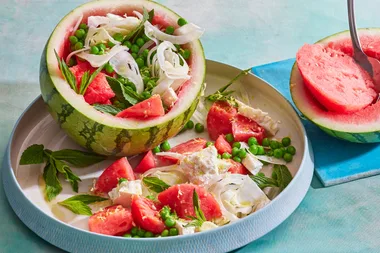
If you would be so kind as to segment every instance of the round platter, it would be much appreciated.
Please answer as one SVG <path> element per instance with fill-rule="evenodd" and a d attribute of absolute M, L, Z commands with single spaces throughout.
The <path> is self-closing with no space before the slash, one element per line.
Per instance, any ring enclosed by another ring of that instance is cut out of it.
<path fill-rule="evenodd" d="M 312 150 L 303 126 L 296 112 L 287 100 L 274 88 L 259 78 L 251 74 L 241 78 L 232 86 L 232 90 L 239 90 L 247 96 L 253 106 L 268 112 L 271 117 L 280 121 L 280 130 L 276 137 L 289 136 L 297 150 L 295 158 L 288 166 L 294 178 L 287 188 L 265 207 L 241 220 L 209 231 L 176 237 L 133 239 L 134 238 L 112 237 L 88 232 L 87 216 L 78 216 L 65 209 L 61 208 L 57 203 L 73 195 L 69 184 L 62 181 L 63 191 L 56 199 L 49 203 L 44 200 L 42 174 L 43 166 L 39 165 L 18 166 L 19 160 L 24 149 L 33 144 L 44 144 L 46 148 L 54 150 L 69 148 L 80 149 L 77 145 L 67 137 L 50 116 L 41 97 L 37 98 L 24 112 L 14 127 L 7 150 L 3 168 L 3 184 L 8 200 L 18 217 L 33 231 L 38 235 L 55 246 L 71 252 L 115 252 L 119 251 L 134 252 L 168 252 L 226 252 L 243 246 L 259 238 L 272 230 L 285 220 L 297 207 L 304 197 L 310 185 L 314 166 Z M 208 60 L 206 81 L 207 85 L 206 94 L 212 93 L 235 77 L 241 70 L 224 64 Z M 78 192 L 88 192 L 93 182 L 112 161 L 108 160 L 86 168 L 72 170 L 82 178 Z M 197 134 L 193 131 L 187 131 L 169 140 L 172 146 L 197 136 L 208 138 L 207 133 Z"/>

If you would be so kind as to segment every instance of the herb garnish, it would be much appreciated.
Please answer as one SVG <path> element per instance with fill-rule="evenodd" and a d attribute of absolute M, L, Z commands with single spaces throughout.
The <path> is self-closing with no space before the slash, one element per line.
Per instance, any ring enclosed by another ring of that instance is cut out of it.
<path fill-rule="evenodd" d="M 160 179 L 156 177 L 144 177 L 142 181 L 149 189 L 150 190 L 155 191 L 153 192 L 159 193 L 169 188 L 170 186 Z"/>
<path fill-rule="evenodd" d="M 253 181 L 258 185 L 260 189 L 263 189 L 267 187 L 277 187 L 281 189 L 281 191 L 286 188 L 287 185 L 291 182 L 292 178 L 292 176 L 287 166 L 283 165 L 277 165 L 277 164 L 273 166 L 272 178 L 266 177 L 263 173 L 259 173 L 256 175 L 252 175 L 250 176 Z"/>
<path fill-rule="evenodd" d="M 72 211 L 73 213 L 81 215 L 88 215 L 88 216 L 92 215 L 92 213 L 91 208 L 87 205 L 89 204 L 104 201 L 109 199 L 97 196 L 84 194 L 80 194 L 82 195 L 77 195 L 60 202 L 58 202 L 58 204 Z"/>

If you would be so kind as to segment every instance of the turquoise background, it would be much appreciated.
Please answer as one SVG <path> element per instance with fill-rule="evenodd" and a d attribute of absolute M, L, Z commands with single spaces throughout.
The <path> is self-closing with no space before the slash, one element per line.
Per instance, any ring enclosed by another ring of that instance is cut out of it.
<path fill-rule="evenodd" d="M 346 29 L 348 25 L 346 19 L 346 0 L 327 0 L 313 1 L 295 0 L 291 1 L 279 0 L 230 0 L 226 1 L 216 0 L 171 1 L 159 1 L 200 26 L 206 28 L 206 32 L 202 39 L 207 58 L 243 68 L 294 57 L 297 50 L 303 43 L 311 43 L 330 34 Z M 240 252 L 379 252 L 380 244 L 380 234 L 378 212 L 380 205 L 380 177 L 376 176 L 324 189 L 315 177 L 306 197 L 294 214 L 276 229 L 259 240 L 237 251 Z M 39 60 L 44 44 L 59 19 L 76 6 L 86 1 L 30 0 L 19 0 L 15 1 L 3 0 L 0 3 L 0 55 L 2 71 L 0 78 L 0 154 L 4 153 L 8 138 L 15 122 L 25 108 L 39 93 Z M 61 252 L 42 240 L 26 227 L 14 214 L 5 197 L 2 187 L 0 187 L 0 252 Z M 356 3 L 357 27 L 380 27 L 379 5 L 380 1 L 361 0 Z"/>

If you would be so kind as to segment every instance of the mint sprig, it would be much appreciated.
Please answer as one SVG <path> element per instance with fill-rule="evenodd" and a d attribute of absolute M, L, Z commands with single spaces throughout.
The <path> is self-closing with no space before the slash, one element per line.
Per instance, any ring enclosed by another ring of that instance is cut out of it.
<path fill-rule="evenodd" d="M 147 21 L 152 22 L 154 15 L 154 9 L 148 12 L 144 7 L 143 9 L 143 17 L 139 25 L 134 29 L 124 38 L 123 43 L 126 41 L 131 40 L 132 45 L 138 37 L 139 38 L 144 31 L 144 23 Z"/>
<path fill-rule="evenodd" d="M 79 90 L 77 93 L 83 95 L 85 94 L 87 89 L 92 82 L 104 67 L 106 65 L 104 65 L 98 68 L 90 75 L 90 72 L 88 71 L 84 72 L 84 73 L 82 76 L 82 77 Z"/>
<path fill-rule="evenodd" d="M 267 187 L 278 187 L 281 191 L 286 188 L 287 185 L 291 182 L 292 178 L 292 176 L 287 166 L 283 165 L 274 165 L 273 168 L 272 176 L 271 178 L 267 177 L 262 173 L 258 173 L 257 175 L 251 175 L 250 178 L 258 185 L 260 189 L 263 189 Z"/>
<path fill-rule="evenodd" d="M 189 216 L 187 217 L 193 220 L 185 226 L 190 226 L 201 227 L 204 222 L 207 221 L 207 220 L 203 212 L 200 207 L 199 198 L 197 193 L 195 189 L 193 191 L 193 204 L 195 216 Z"/>
<path fill-rule="evenodd" d="M 159 193 L 169 188 L 170 186 L 163 181 L 156 177 L 144 177 L 142 181 L 147 188 L 148 186 L 148 189 L 153 191 L 157 193 Z"/>
<path fill-rule="evenodd" d="M 46 162 L 43 173 L 43 178 L 45 182 L 45 188 L 44 193 L 47 201 L 53 200 L 62 190 L 62 186 L 59 180 L 59 174 L 63 175 L 66 180 L 70 183 L 74 192 L 78 192 L 78 185 L 81 180 L 70 168 L 64 161 L 68 162 L 73 165 L 79 167 L 84 167 L 101 161 L 105 159 L 105 157 L 90 153 L 77 150 L 66 149 L 58 151 L 52 151 L 48 149 L 45 149 L 43 145 L 34 144 L 26 149 L 21 156 L 20 165 L 39 164 Z"/>
<path fill-rule="evenodd" d="M 122 103 L 127 104 L 134 105 L 143 100 L 144 100 L 144 98 L 132 89 L 126 87 L 120 82 L 116 79 L 108 76 L 106 76 L 107 81 L 111 88 L 115 94 L 116 98 Z"/>
<path fill-rule="evenodd" d="M 91 208 L 87 205 L 97 202 L 99 202 L 107 200 L 107 198 L 105 198 L 97 196 L 91 195 L 83 194 L 81 195 L 77 195 L 60 202 L 58 202 L 58 204 L 72 211 L 73 213 L 81 215 L 88 215 L 88 216 L 92 215 L 92 213 Z"/>
<path fill-rule="evenodd" d="M 66 64 L 64 60 L 59 58 L 59 57 L 56 51 L 54 49 L 55 55 L 59 64 L 60 69 L 62 74 L 64 78 L 73 90 L 77 93 L 78 93 L 77 87 L 77 83 L 76 78 L 69 68 Z"/>
<path fill-rule="evenodd" d="M 115 116 L 117 114 L 122 111 L 121 109 L 113 105 L 96 104 L 94 104 L 93 107 L 97 110 L 101 112 Z"/>
<path fill-rule="evenodd" d="M 250 72 L 251 68 L 247 69 L 242 71 L 229 82 L 214 93 L 207 96 L 206 99 L 212 102 L 219 101 L 225 101 L 229 103 L 233 106 L 237 107 L 237 104 L 235 100 L 231 95 L 234 91 L 229 91 L 227 90 L 234 82 L 238 80 L 241 76 L 246 75 Z"/>

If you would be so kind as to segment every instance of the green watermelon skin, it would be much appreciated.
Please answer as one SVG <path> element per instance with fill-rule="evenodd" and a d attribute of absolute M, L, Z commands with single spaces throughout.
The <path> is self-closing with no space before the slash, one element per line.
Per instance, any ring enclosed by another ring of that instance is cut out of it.
<path fill-rule="evenodd" d="M 363 117 L 362 127 L 359 131 L 358 126 L 353 125 L 347 130 L 347 126 L 343 127 L 341 126 L 342 122 L 338 121 L 329 120 L 322 122 L 320 121 L 323 117 L 318 111 L 313 109 L 313 104 L 309 104 L 309 99 L 305 96 L 301 96 L 305 94 L 300 90 L 299 85 L 303 86 L 297 65 L 297 63 L 295 63 L 292 68 L 290 80 L 290 88 L 292 99 L 297 108 L 306 118 L 317 126 L 323 131 L 333 137 L 343 140 L 355 143 L 380 143 L 380 122 L 377 124 L 371 123 L 366 128 L 366 119 Z M 328 45 L 329 43 L 349 38 L 349 31 L 343 31 L 327 37 L 316 42 L 320 44 Z M 367 36 L 376 38 L 380 41 L 380 28 L 365 28 L 363 29 L 359 29 L 359 36 Z M 379 116 L 380 112 L 377 112 L 377 115 L 372 115 L 375 117 Z M 370 54 L 375 54 L 374 52 L 370 52 Z"/>
<path fill-rule="evenodd" d="M 202 46 L 199 41 L 194 42 L 201 50 L 197 51 L 197 54 L 201 54 L 202 62 L 199 63 L 204 66 L 202 73 L 196 72 L 198 76 L 196 80 L 201 80 L 200 88 L 190 106 L 179 115 L 170 119 L 165 122 L 150 127 L 134 129 L 115 127 L 106 123 L 101 123 L 94 120 L 82 113 L 69 103 L 65 98 L 58 90 L 53 81 L 49 72 L 47 54 L 51 38 L 49 38 L 42 55 L 40 65 L 40 86 L 42 97 L 46 104 L 49 112 L 53 118 L 67 134 L 70 137 L 77 143 L 88 150 L 96 153 L 108 156 L 128 156 L 138 154 L 149 150 L 155 147 L 164 141 L 176 135 L 191 117 L 195 110 L 205 86 L 204 80 L 205 78 L 205 59 Z M 162 9 L 167 9 L 160 5 Z"/>

